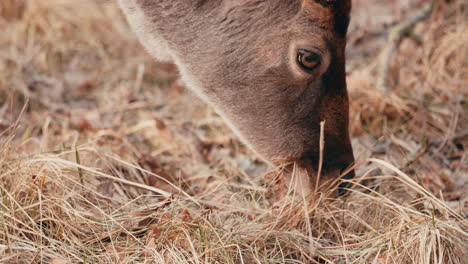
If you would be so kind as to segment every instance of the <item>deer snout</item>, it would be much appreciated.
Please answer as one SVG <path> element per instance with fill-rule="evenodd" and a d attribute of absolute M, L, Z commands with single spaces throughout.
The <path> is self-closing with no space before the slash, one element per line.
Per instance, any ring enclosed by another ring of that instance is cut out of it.
<path fill-rule="evenodd" d="M 319 192 L 321 190 L 325 190 L 329 187 L 336 187 L 336 195 L 341 196 L 345 194 L 348 187 L 350 187 L 350 183 L 346 181 L 355 177 L 354 166 L 354 158 L 351 151 L 351 153 L 343 153 L 334 157 L 330 157 L 328 161 L 329 165 L 324 165 L 321 175 L 317 174 L 319 187 L 318 185 Z"/>
<path fill-rule="evenodd" d="M 331 148 L 325 148 L 321 154 L 317 155 L 316 152 L 304 156 L 297 164 L 306 172 L 308 180 L 308 188 L 314 193 L 322 193 L 333 196 L 341 196 L 345 194 L 346 190 L 349 186 L 349 182 L 345 181 L 355 177 L 354 166 L 354 157 L 350 143 L 346 143 L 341 145 L 336 145 Z"/>

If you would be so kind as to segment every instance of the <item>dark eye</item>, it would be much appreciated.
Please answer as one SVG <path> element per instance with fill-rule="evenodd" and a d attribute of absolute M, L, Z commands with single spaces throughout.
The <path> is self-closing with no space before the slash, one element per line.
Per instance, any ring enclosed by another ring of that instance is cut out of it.
<path fill-rule="evenodd" d="M 314 70 L 321 65 L 322 59 L 322 57 L 318 54 L 314 52 L 308 50 L 304 50 L 302 49 L 298 51 L 298 57 L 297 57 L 299 65 L 304 69 L 308 71 L 312 71 Z"/>

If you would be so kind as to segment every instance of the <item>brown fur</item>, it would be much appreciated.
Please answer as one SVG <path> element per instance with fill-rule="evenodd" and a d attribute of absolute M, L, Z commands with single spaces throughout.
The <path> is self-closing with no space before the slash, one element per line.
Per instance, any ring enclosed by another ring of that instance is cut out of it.
<path fill-rule="evenodd" d="M 326 121 L 325 134 L 324 173 L 336 176 L 338 171 L 346 167 L 354 161 L 348 133 L 348 100 L 346 88 L 344 52 L 351 5 L 350 0 L 183 0 L 118 0 L 133 28 L 148 51 L 158 59 L 173 60 L 178 66 L 185 83 L 220 113 L 235 132 L 260 155 L 275 165 L 294 161 L 313 172 L 317 170 L 319 154 L 320 121 Z M 304 72 L 297 64 L 297 48 L 321 50 L 324 59 L 321 67 L 312 74 Z"/>

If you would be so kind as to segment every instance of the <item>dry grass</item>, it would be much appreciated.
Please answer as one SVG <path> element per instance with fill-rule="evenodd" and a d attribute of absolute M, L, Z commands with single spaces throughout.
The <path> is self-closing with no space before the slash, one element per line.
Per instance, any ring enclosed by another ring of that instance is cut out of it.
<path fill-rule="evenodd" d="M 468 55 L 468 10 L 464 1 L 440 2 L 432 17 L 415 28 L 415 38 L 404 40 L 391 66 L 392 93 L 386 94 L 374 89 L 378 70 L 378 53 L 385 40 L 386 25 L 412 13 L 418 1 L 355 1 L 355 18 L 350 37 L 349 68 L 349 87 L 352 103 L 352 131 L 358 162 L 358 175 L 370 181 L 365 188 L 356 180 L 350 196 L 336 201 L 320 200 L 313 204 L 290 202 L 278 204 L 271 199 L 270 180 L 262 175 L 269 169 L 238 142 L 219 117 L 180 86 L 174 66 L 152 61 L 132 36 L 120 13 L 112 3 L 88 0 L 1 0 L 0 12 L 0 263 L 398 263 L 468 263 L 467 207 Z M 378 9 L 382 16 L 370 17 Z"/>

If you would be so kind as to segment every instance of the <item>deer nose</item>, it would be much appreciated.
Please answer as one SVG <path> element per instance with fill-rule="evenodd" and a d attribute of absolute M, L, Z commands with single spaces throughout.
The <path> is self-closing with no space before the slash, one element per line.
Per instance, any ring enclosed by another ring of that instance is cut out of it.
<path fill-rule="evenodd" d="M 342 196 L 346 195 L 349 188 L 351 184 L 348 180 L 352 179 L 356 176 L 353 167 L 353 162 L 349 163 L 346 163 L 333 165 L 333 168 L 328 168 L 322 171 L 319 176 L 315 171 L 315 174 L 319 177 L 318 182 L 316 177 L 316 184 L 318 184 L 318 191 L 325 191 L 330 187 L 336 187 L 336 196 Z"/>
<path fill-rule="evenodd" d="M 354 163 L 354 157 L 351 150 L 351 152 L 347 153 L 336 159 L 334 159 L 338 161 L 329 160 L 334 175 L 329 175 L 338 180 L 337 196 L 342 196 L 346 194 L 348 189 L 351 184 L 348 180 L 355 178 Z"/>
<path fill-rule="evenodd" d="M 345 180 L 349 180 L 354 178 L 355 177 L 355 173 L 354 168 L 346 168 L 343 170 L 341 170 L 340 175 L 340 182 L 337 191 L 338 196 L 343 196 L 347 193 L 348 189 L 351 185 L 351 183 Z"/>
<path fill-rule="evenodd" d="M 316 191 L 324 191 L 329 190 L 330 187 L 336 187 L 338 197 L 346 194 L 347 190 L 351 184 L 348 180 L 349 180 L 355 177 L 354 164 L 354 158 L 351 146 L 350 145 L 345 148 L 346 151 L 334 152 L 324 155 L 321 166 L 316 157 L 308 159 L 308 168 L 309 174 L 314 179 L 312 184 L 316 186 Z"/>
<path fill-rule="evenodd" d="M 355 170 L 354 172 L 355 161 L 352 147 L 351 143 L 348 138 L 348 140 L 344 141 L 342 145 L 335 149 L 328 152 L 328 155 L 325 156 L 331 167 L 338 172 L 338 174 L 335 179 L 338 178 L 338 185 L 337 192 L 338 196 L 342 196 L 346 194 L 348 189 L 351 184 L 349 180 L 355 178 Z"/>

